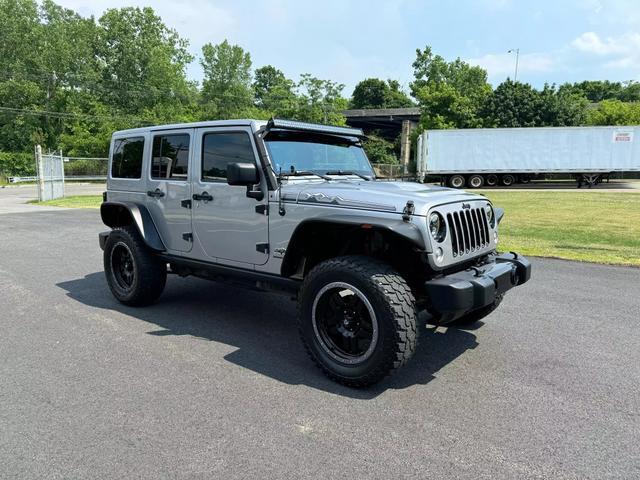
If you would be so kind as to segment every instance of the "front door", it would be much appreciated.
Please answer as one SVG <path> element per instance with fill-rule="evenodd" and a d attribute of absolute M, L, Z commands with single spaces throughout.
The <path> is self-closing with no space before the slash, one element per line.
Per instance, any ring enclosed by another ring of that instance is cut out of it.
<path fill-rule="evenodd" d="M 191 195 L 191 186 L 189 174 L 189 168 L 193 129 L 184 129 L 158 132 L 152 132 L 152 149 L 148 181 L 147 200 L 147 205 L 155 224 L 166 247 L 170 250 L 185 252 L 191 251 L 192 246 L 191 229 L 191 213 L 189 202 Z"/>
<path fill-rule="evenodd" d="M 205 259 L 228 264 L 265 264 L 269 257 L 266 249 L 268 238 L 268 216 L 255 207 L 268 203 L 268 194 L 260 201 L 247 197 L 247 188 L 243 186 L 231 186 L 227 184 L 226 175 L 227 164 L 236 162 L 258 164 L 256 147 L 250 129 L 243 127 L 211 127 L 197 130 L 198 153 L 193 174 L 193 216 L 194 240 L 198 242 Z"/>

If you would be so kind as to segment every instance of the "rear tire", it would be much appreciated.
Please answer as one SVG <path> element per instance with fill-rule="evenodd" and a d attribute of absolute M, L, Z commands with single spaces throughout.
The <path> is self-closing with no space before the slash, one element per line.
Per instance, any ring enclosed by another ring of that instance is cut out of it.
<path fill-rule="evenodd" d="M 103 256 L 106 279 L 112 293 L 117 300 L 125 305 L 136 306 L 148 305 L 156 301 L 163 291 L 166 283 L 167 270 L 166 263 L 156 256 L 145 244 L 135 227 L 129 226 L 115 228 L 109 235 L 106 242 Z"/>
<path fill-rule="evenodd" d="M 345 256 L 321 262 L 305 278 L 299 295 L 298 310 L 298 325 L 303 344 L 312 359 L 327 376 L 338 383 L 357 388 L 365 387 L 376 383 L 396 369 L 407 363 L 415 351 L 417 342 L 415 298 L 405 280 L 388 264 L 368 257 L 360 256 Z"/>
<path fill-rule="evenodd" d="M 480 188 L 482 187 L 484 183 L 484 179 L 482 175 L 473 175 L 469 178 L 468 183 L 468 185 L 472 188 Z"/>
<path fill-rule="evenodd" d="M 465 185 L 465 178 L 461 175 L 454 175 L 449 178 L 449 186 L 453 188 L 463 188 Z"/>
<path fill-rule="evenodd" d="M 513 185 L 515 181 L 515 179 L 513 175 L 509 174 L 506 174 L 501 177 L 501 184 L 504 186 L 508 187 Z"/>

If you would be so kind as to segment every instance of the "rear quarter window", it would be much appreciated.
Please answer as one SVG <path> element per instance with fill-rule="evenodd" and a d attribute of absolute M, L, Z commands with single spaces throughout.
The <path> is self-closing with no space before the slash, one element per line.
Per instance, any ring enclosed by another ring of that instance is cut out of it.
<path fill-rule="evenodd" d="M 142 169 L 144 146 L 144 137 L 117 138 L 114 143 L 111 159 L 112 162 L 111 173 L 112 178 L 140 179 L 142 174 Z"/>

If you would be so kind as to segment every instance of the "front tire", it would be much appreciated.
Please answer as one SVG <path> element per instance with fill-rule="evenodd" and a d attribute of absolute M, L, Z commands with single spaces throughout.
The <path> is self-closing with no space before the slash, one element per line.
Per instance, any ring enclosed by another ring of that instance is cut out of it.
<path fill-rule="evenodd" d="M 405 280 L 388 264 L 371 258 L 360 256 L 346 256 L 328 260 L 319 264 L 306 276 L 299 295 L 298 310 L 299 329 L 304 346 L 313 360 L 328 377 L 337 382 L 352 387 L 365 387 L 376 383 L 396 369 L 407 363 L 415 351 L 417 342 L 415 298 Z"/>
<path fill-rule="evenodd" d="M 125 305 L 136 306 L 143 306 L 155 302 L 161 294 L 165 287 L 167 274 L 166 263 L 153 254 L 144 243 L 137 230 L 132 226 L 116 227 L 110 234 L 106 242 L 103 256 L 106 279 L 112 293 L 117 300 Z"/>

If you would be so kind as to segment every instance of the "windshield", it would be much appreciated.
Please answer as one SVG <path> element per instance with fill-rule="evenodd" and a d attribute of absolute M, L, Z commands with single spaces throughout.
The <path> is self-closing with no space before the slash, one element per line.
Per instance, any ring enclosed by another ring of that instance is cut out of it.
<path fill-rule="evenodd" d="M 310 172 L 325 175 L 329 172 L 351 172 L 371 177 L 374 173 L 362 147 L 347 139 L 343 138 L 295 132 L 270 132 L 265 139 L 265 143 L 276 173 L 282 172 L 284 174 L 299 172 Z"/>

